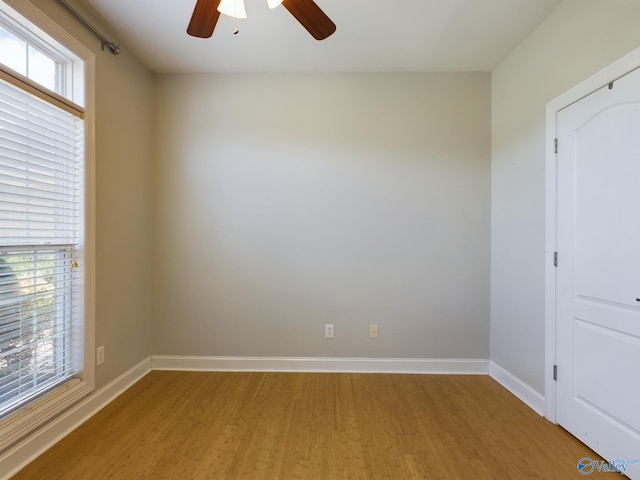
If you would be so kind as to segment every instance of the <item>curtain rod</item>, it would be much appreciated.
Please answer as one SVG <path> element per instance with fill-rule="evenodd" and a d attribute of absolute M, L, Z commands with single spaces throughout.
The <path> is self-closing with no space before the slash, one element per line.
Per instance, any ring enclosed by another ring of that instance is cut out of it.
<path fill-rule="evenodd" d="M 121 51 L 120 47 L 117 43 L 110 41 L 103 35 L 87 20 L 73 7 L 65 0 L 58 0 L 58 2 L 64 6 L 76 17 L 90 30 L 101 40 L 102 44 L 102 50 L 106 46 L 114 55 L 118 55 Z"/>

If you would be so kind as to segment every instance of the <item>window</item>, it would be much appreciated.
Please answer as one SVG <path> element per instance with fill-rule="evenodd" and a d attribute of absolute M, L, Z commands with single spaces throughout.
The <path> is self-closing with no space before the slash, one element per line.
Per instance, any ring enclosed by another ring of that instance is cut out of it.
<path fill-rule="evenodd" d="M 92 314 L 85 304 L 87 272 L 87 244 L 85 222 L 88 195 L 85 168 L 87 164 L 84 101 L 84 61 L 35 25 L 0 1 L 0 450 L 69 405 L 93 388 L 92 343 L 86 333 L 92 328 Z M 42 19 L 37 10 L 32 13 Z"/>
<path fill-rule="evenodd" d="M 0 415 L 32 398 L 36 394 L 66 379 L 75 373 L 72 344 L 81 312 L 76 305 L 82 305 L 82 274 L 79 261 L 83 240 L 81 216 L 84 120 L 0 80 L 0 288 Z"/>
<path fill-rule="evenodd" d="M 44 52 L 28 40 L 14 34 L 6 28 L 0 25 L 0 44 L 2 47 L 0 50 L 0 62 L 17 72 L 51 90 L 60 93 L 61 87 L 61 62 L 52 57 L 56 54 L 51 55 Z"/>

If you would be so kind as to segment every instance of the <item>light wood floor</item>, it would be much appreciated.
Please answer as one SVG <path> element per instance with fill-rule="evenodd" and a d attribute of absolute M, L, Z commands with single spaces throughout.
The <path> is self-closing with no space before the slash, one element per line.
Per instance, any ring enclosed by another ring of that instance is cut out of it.
<path fill-rule="evenodd" d="M 330 479 L 585 479 L 577 470 L 577 461 L 586 455 L 597 459 L 594 453 L 560 428 L 538 416 L 488 376 L 451 376 L 354 374 L 212 373 L 154 371 L 17 475 L 14 480 L 185 479 Z M 599 478 L 615 479 L 614 474 L 600 474 Z"/>

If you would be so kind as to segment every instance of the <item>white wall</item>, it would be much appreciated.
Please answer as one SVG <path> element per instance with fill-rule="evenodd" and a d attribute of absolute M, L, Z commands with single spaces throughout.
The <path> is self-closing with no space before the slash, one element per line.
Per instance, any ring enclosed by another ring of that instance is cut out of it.
<path fill-rule="evenodd" d="M 492 78 L 492 176 L 491 359 L 539 392 L 544 392 L 544 239 L 545 186 L 544 177 L 545 155 L 545 107 L 548 102 L 631 51 L 640 46 L 640 0 L 566 0 L 494 70 Z"/>
<path fill-rule="evenodd" d="M 489 358 L 489 239 L 490 75 L 485 73 L 445 74 L 395 74 L 159 76 L 156 91 L 156 189 L 153 353 L 171 355 Z M 328 341 L 323 338 L 323 323 L 336 323 L 336 339 Z M 368 340 L 368 324 L 379 324 L 379 340 Z"/>

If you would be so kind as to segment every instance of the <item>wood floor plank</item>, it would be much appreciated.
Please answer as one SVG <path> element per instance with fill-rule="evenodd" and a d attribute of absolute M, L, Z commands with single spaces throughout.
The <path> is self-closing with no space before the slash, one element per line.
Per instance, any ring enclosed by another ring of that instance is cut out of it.
<path fill-rule="evenodd" d="M 342 479 L 374 480 L 425 479 L 582 479 L 575 466 L 581 457 L 600 458 L 564 430 L 542 419 L 488 376 L 286 373 L 223 373 L 154 371 L 16 475 L 13 480 L 55 479 L 76 480 L 129 479 L 133 480 L 192 479 L 199 480 Z M 614 478 L 609 474 L 593 473 L 590 478 Z"/>

